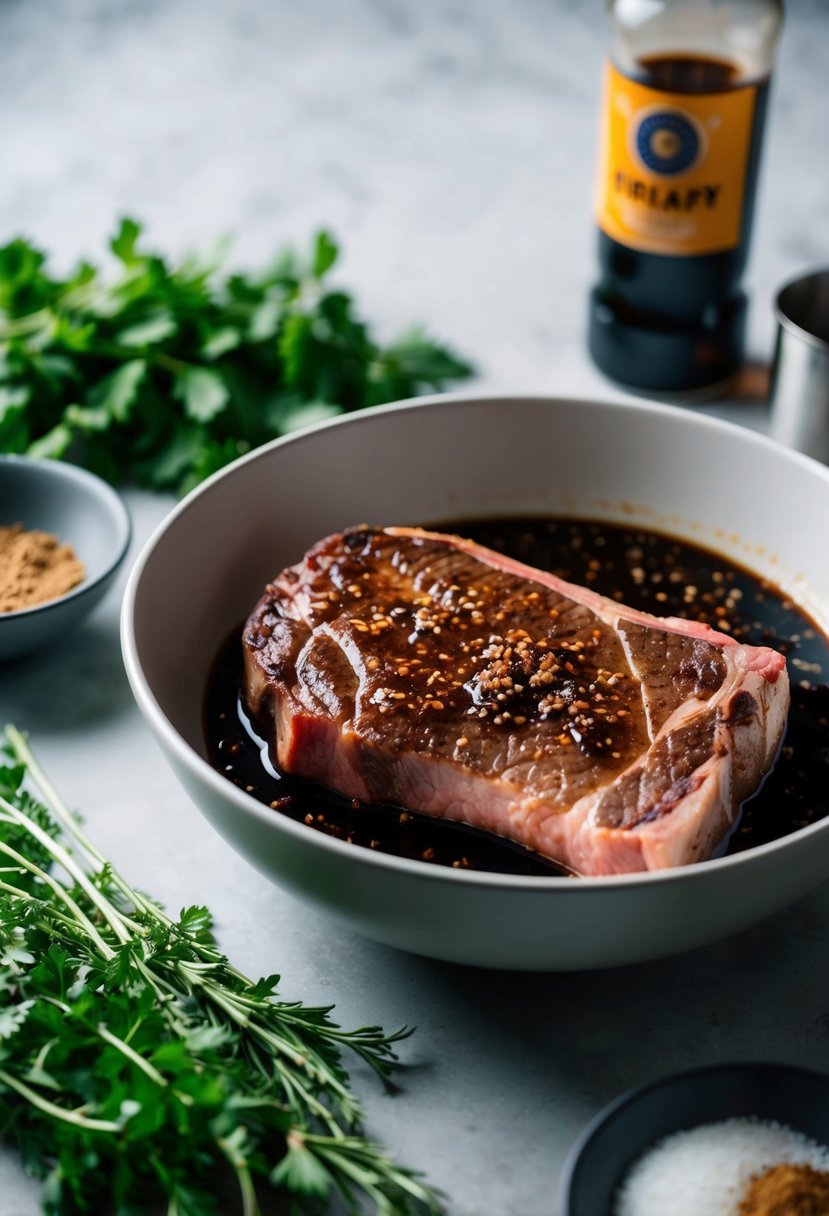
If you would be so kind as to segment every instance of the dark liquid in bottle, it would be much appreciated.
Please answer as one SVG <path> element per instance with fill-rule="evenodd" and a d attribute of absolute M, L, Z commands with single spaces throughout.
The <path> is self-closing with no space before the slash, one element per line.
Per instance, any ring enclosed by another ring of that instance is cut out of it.
<path fill-rule="evenodd" d="M 708 58 L 700 58 L 683 55 L 646 56 L 638 61 L 637 79 L 650 87 L 669 92 L 686 93 L 708 93 L 725 91 L 738 87 L 741 82 L 740 70 L 730 61 Z"/>
<path fill-rule="evenodd" d="M 633 79 L 667 93 L 691 95 L 724 93 L 743 88 L 755 88 L 755 104 L 744 185 L 739 242 L 734 248 L 717 253 L 676 256 L 639 251 L 625 246 L 599 230 L 600 283 L 596 294 L 599 302 L 620 324 L 687 337 L 690 364 L 698 363 L 696 383 L 671 385 L 652 364 L 660 358 L 658 350 L 631 342 L 622 357 L 630 366 L 614 367 L 620 355 L 604 351 L 601 326 L 591 334 L 591 348 L 597 363 L 613 377 L 644 388 L 692 388 L 724 378 L 737 368 L 742 340 L 743 300 L 738 285 L 746 264 L 769 82 L 745 79 L 737 65 L 720 59 L 668 54 L 642 58 Z M 671 377 L 671 362 L 677 362 L 677 349 L 666 348 L 664 376 Z"/>

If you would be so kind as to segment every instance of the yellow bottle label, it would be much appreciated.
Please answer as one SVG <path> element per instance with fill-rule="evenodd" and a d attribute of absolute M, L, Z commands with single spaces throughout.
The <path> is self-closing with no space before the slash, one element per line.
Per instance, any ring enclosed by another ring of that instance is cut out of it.
<path fill-rule="evenodd" d="M 635 250 L 673 255 L 694 255 L 726 251 L 739 245 L 745 180 L 757 95 L 756 87 L 749 85 L 717 93 L 697 94 L 667 92 L 631 80 L 609 64 L 606 77 L 597 189 L 597 217 L 600 228 L 611 238 Z"/>

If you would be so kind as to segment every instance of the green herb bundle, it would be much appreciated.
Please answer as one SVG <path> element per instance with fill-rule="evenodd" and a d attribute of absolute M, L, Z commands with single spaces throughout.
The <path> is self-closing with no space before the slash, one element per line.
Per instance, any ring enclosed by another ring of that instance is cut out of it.
<path fill-rule="evenodd" d="M 0 452 L 72 458 L 116 483 L 127 481 L 157 489 L 174 488 L 182 492 L 248 450 L 290 430 L 349 411 L 444 387 L 471 374 L 470 366 L 417 329 L 387 346 L 380 346 L 357 315 L 350 295 L 327 284 L 339 250 L 328 232 L 317 233 L 309 258 L 287 250 L 264 274 L 220 274 L 223 249 L 190 258 L 175 266 L 139 247 L 140 225 L 125 218 L 110 243 L 116 272 L 109 278 L 88 262 L 64 279 L 49 272 L 43 253 L 22 238 L 0 247 Z"/>
<path fill-rule="evenodd" d="M 386 1079 L 395 1063 L 394 1044 L 409 1032 L 386 1035 L 376 1025 L 345 1032 L 329 1018 L 330 1010 L 275 999 L 275 975 L 254 984 L 234 969 L 214 944 L 207 908 L 193 906 L 173 920 L 149 897 L 132 889 L 91 844 L 38 765 L 23 735 L 8 727 L 7 763 L 0 767 L 0 1136 L 19 1147 L 26 1167 L 44 1179 L 44 1208 L 57 1216 L 105 1212 L 134 1216 L 152 1202 L 166 1201 L 168 1216 L 217 1216 L 216 1170 L 229 1168 L 239 1185 L 238 1212 L 255 1216 L 264 1179 L 288 1197 L 292 1211 L 324 1211 L 336 1195 L 347 1210 L 400 1216 L 437 1210 L 435 1195 L 410 1171 L 395 1164 L 363 1134 L 359 1105 L 350 1089 L 340 1053 L 348 1047 Z"/>

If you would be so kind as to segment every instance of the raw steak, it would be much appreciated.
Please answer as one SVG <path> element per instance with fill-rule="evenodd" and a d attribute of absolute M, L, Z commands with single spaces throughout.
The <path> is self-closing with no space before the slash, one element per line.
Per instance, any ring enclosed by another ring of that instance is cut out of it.
<path fill-rule="evenodd" d="M 384 802 L 473 825 L 522 843 L 584 875 L 599 875 L 675 866 L 708 858 L 728 833 L 741 802 L 755 790 L 776 755 L 789 705 L 784 656 L 768 648 L 743 646 L 703 625 L 642 614 L 458 537 L 415 529 L 362 527 L 324 539 L 269 585 L 243 630 L 247 706 L 274 736 L 276 760 L 284 770 L 314 779 L 352 798 Z"/>

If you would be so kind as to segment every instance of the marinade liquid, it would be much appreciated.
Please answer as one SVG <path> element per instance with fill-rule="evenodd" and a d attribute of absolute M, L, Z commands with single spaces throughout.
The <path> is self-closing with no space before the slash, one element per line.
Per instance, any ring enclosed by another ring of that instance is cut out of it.
<path fill-rule="evenodd" d="M 660 533 L 577 519 L 557 520 L 531 518 L 447 523 L 442 530 L 459 532 L 480 543 L 651 614 L 701 620 L 749 644 L 771 646 L 786 654 L 793 698 L 786 733 L 777 762 L 758 793 L 746 803 L 725 848 L 733 853 L 782 836 L 829 815 L 829 642 L 808 616 L 779 590 L 742 567 L 729 563 L 710 551 Z M 242 662 L 241 623 L 217 657 L 206 696 L 204 721 L 208 756 L 219 772 L 280 814 L 286 814 L 314 829 L 364 847 L 440 865 L 526 875 L 563 874 L 562 868 L 520 846 L 477 830 L 416 814 L 405 808 L 353 802 L 306 780 L 278 772 L 267 743 L 245 711 L 241 694 Z"/>

